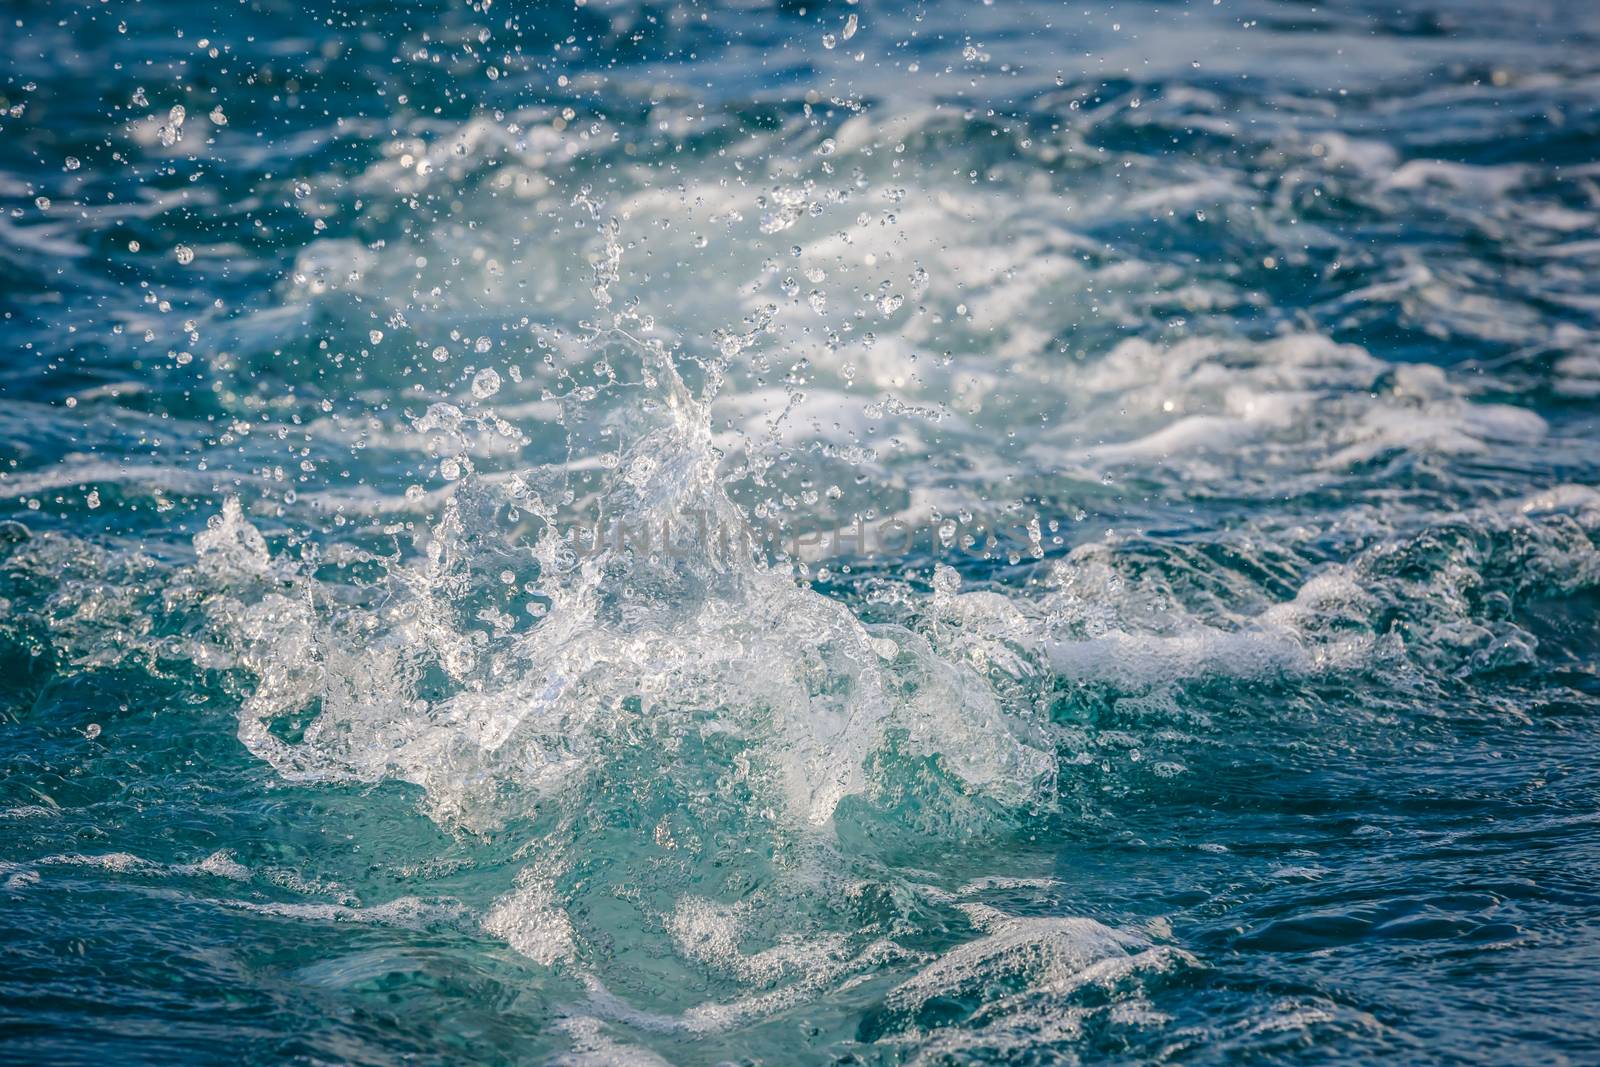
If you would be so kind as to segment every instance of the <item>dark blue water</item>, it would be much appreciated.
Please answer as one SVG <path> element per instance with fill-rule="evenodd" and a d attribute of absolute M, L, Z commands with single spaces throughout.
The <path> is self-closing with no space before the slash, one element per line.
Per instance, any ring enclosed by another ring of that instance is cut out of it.
<path fill-rule="evenodd" d="M 521 1063 L 1590 1062 L 1600 1057 L 1600 419 L 1600 12 L 1558 2 L 702 4 L 4 2 L 0 47 L 0 1059 L 20 1063 Z"/>

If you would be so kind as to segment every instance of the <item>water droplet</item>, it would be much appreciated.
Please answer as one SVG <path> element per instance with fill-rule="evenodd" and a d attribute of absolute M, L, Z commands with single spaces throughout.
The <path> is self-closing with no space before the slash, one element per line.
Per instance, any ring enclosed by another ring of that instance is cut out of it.
<path fill-rule="evenodd" d="M 501 387 L 501 378 L 497 371 L 491 368 L 484 368 L 477 373 L 472 381 L 471 388 L 473 395 L 479 399 L 485 399 L 497 393 Z"/>

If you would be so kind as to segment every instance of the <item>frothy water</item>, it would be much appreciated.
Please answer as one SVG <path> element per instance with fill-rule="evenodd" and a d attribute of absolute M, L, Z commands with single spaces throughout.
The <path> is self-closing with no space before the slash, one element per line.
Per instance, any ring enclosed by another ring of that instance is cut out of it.
<path fill-rule="evenodd" d="M 1600 471 L 1597 467 L 1600 24 L 1585 10 L 1233 2 L 1187 5 L 666 6 L 592 2 L 575 6 L 106 7 L 8 14 L 0 102 L 4 367 L 0 371 L 0 884 L 8 955 L 0 1017 L 19 1057 L 583 1063 L 1582 1059 L 1595 1053 L 1591 966 Z"/>

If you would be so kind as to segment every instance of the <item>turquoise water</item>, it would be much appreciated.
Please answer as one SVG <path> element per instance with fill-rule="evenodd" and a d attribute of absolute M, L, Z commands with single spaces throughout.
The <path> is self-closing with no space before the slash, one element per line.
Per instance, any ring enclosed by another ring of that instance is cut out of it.
<path fill-rule="evenodd" d="M 0 1059 L 21 1063 L 521 1063 L 1588 1062 L 1600 1057 L 1600 780 L 1595 723 L 1600 704 L 1600 12 L 1557 2 L 811 5 L 5 2 L 0 44 Z"/>

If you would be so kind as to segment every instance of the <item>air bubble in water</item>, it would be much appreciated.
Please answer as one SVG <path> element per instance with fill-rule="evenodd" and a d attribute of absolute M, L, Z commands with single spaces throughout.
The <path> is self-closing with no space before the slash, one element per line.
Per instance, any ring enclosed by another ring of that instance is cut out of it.
<path fill-rule="evenodd" d="M 373 329 L 369 331 L 369 342 L 373 345 L 379 344 L 383 339 L 384 335 L 382 331 L 378 329 Z"/>
<path fill-rule="evenodd" d="M 446 362 L 449 358 L 449 351 L 444 345 L 438 345 L 433 349 L 431 354 L 433 359 L 438 362 Z"/>
<path fill-rule="evenodd" d="M 67 156 L 64 162 L 66 171 L 75 171 L 79 169 L 81 165 L 80 161 L 77 157 L 71 156 Z"/>
<path fill-rule="evenodd" d="M 490 352 L 492 348 L 492 340 L 486 336 L 481 336 L 476 339 L 474 347 L 475 351 L 480 354 L 484 354 Z"/>
<path fill-rule="evenodd" d="M 189 246 L 183 245 L 178 245 L 174 250 L 174 254 L 178 262 L 183 265 L 187 265 L 193 262 L 195 255 L 194 251 Z"/>

